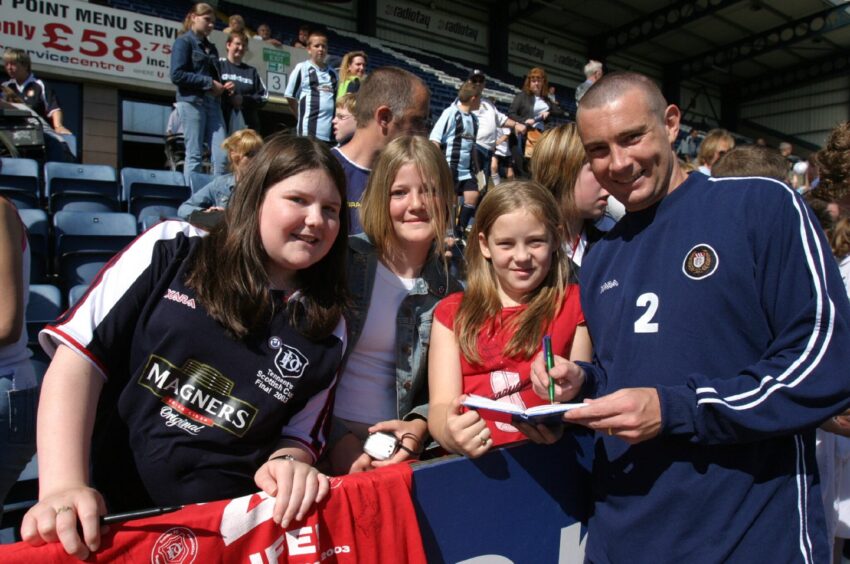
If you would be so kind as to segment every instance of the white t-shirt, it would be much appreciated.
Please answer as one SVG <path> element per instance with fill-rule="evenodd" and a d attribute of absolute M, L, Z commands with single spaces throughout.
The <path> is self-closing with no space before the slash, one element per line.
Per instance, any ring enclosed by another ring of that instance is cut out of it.
<path fill-rule="evenodd" d="M 416 280 L 399 277 L 382 264 L 378 262 L 369 308 L 361 335 L 351 353 L 337 388 L 334 412 L 335 417 L 370 425 L 382 421 L 398 419 L 395 368 L 396 368 L 396 321 L 398 310 L 403 300 L 414 287 Z"/>

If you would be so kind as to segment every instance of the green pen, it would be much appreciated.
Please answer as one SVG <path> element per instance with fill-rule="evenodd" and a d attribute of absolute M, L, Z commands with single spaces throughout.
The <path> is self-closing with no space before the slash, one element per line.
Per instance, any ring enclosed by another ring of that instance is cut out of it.
<path fill-rule="evenodd" d="M 554 358 L 552 350 L 551 336 L 546 334 L 543 338 L 543 349 L 545 364 L 546 362 L 547 374 L 554 366 Z M 555 390 L 555 385 L 554 380 L 550 374 L 549 379 L 548 393 L 550 404 L 554 404 Z"/>

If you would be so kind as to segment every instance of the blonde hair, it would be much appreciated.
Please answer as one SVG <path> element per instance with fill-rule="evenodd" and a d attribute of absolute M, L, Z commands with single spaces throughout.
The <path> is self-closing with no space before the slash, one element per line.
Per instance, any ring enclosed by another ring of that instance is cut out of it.
<path fill-rule="evenodd" d="M 698 153 L 697 162 L 702 165 L 714 165 L 708 161 L 713 158 L 715 154 L 719 149 L 721 143 L 725 141 L 729 143 L 729 151 L 735 147 L 735 139 L 727 130 L 718 128 L 710 130 L 706 135 L 700 146 Z"/>
<path fill-rule="evenodd" d="M 530 213 L 543 224 L 552 240 L 552 261 L 550 269 L 541 284 L 528 295 L 525 309 L 508 321 L 508 332 L 512 335 L 503 352 L 506 357 L 531 358 L 539 349 L 543 334 L 561 308 L 569 272 L 569 263 L 563 247 L 560 209 L 553 195 L 536 181 L 514 181 L 502 183 L 490 191 L 480 204 L 466 251 L 468 270 L 467 286 L 454 323 L 454 331 L 462 354 L 471 364 L 481 364 L 481 356 L 478 349 L 478 337 L 483 330 L 496 332 L 501 321 L 502 306 L 495 272 L 489 260 L 484 257 L 479 242 L 479 233 L 487 238 L 496 220 L 501 216 L 519 211 Z"/>
<path fill-rule="evenodd" d="M 247 156 L 252 156 L 262 148 L 263 142 L 263 138 L 255 131 L 251 129 L 243 129 L 235 132 L 225 139 L 221 146 L 226 151 L 240 156 L 239 160 Z M 236 166 L 237 162 L 230 162 L 232 168 Z"/>
<path fill-rule="evenodd" d="M 586 153 L 575 124 L 571 123 L 546 131 L 535 146 L 531 164 L 532 179 L 550 191 L 558 202 L 566 225 L 580 217 L 575 198 L 575 186 L 582 168 L 586 161 Z M 574 240 L 581 233 L 566 233 L 567 240 Z"/>
<path fill-rule="evenodd" d="M 390 190 L 401 167 L 409 163 L 415 164 L 418 172 L 433 197 L 424 200 L 428 211 L 436 247 L 435 252 L 440 257 L 444 256 L 444 236 L 451 221 L 451 207 L 455 197 L 452 175 L 445 158 L 437 147 L 423 136 L 404 136 L 394 140 L 381 152 L 373 169 L 361 201 L 360 217 L 363 230 L 375 246 L 382 257 L 393 257 L 398 253 L 400 244 L 389 216 Z"/>
<path fill-rule="evenodd" d="M 193 6 L 191 10 L 187 14 L 184 19 L 183 26 L 183 32 L 187 32 L 191 30 L 193 17 L 198 16 L 214 15 L 216 13 L 210 4 L 199 2 Z"/>
<path fill-rule="evenodd" d="M 362 51 L 352 51 L 345 54 L 340 65 L 339 82 L 341 84 L 345 82 L 349 77 L 349 73 L 348 69 L 353 60 L 357 57 L 361 57 L 364 58 L 364 65 L 368 65 L 368 57 L 366 53 Z"/>
<path fill-rule="evenodd" d="M 357 101 L 356 93 L 349 92 L 337 98 L 335 103 L 335 107 L 337 110 L 342 109 L 346 109 L 353 117 L 356 107 L 356 99 Z"/>

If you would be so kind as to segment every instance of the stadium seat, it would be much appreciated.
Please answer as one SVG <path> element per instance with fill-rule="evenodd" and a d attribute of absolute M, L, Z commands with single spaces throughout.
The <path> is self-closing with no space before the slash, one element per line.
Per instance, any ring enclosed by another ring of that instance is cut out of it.
<path fill-rule="evenodd" d="M 2 158 L 2 170 L 0 170 L 0 194 L 12 201 L 18 209 L 34 209 L 40 207 L 39 165 L 36 160 L 24 158 Z"/>
<path fill-rule="evenodd" d="M 70 288 L 68 295 L 68 307 L 70 308 L 74 307 L 79 300 L 85 293 L 88 289 L 90 285 L 84 284 L 79 284 Z"/>
<path fill-rule="evenodd" d="M 120 189 L 115 169 L 106 165 L 91 165 L 71 163 L 49 162 L 45 164 L 45 190 L 49 212 L 54 213 L 59 211 L 116 212 L 121 210 Z"/>
<path fill-rule="evenodd" d="M 214 175 L 202 173 L 191 173 L 190 178 L 190 185 L 192 194 L 196 193 L 202 188 L 208 184 L 214 179 Z"/>
<path fill-rule="evenodd" d="M 47 281 L 48 267 L 49 237 L 48 232 L 49 228 L 48 217 L 44 211 L 39 209 L 20 209 L 19 214 L 27 230 L 31 251 L 30 283 L 42 283 Z"/>
<path fill-rule="evenodd" d="M 152 215 L 158 217 L 176 217 L 177 208 L 192 195 L 192 191 L 184 182 L 184 176 L 178 172 L 159 170 L 131 168 L 123 168 L 121 172 L 121 177 L 123 197 L 128 204 L 128 212 L 135 216 L 141 225 L 142 218 Z"/>
<path fill-rule="evenodd" d="M 58 287 L 48 284 L 31 284 L 25 317 L 28 339 L 28 346 L 33 347 L 38 347 L 38 333 L 46 324 L 54 321 L 62 312 L 62 304 L 61 293 Z"/>
<path fill-rule="evenodd" d="M 131 242 L 137 234 L 136 218 L 129 213 L 103 212 L 58 211 L 54 216 L 54 235 L 57 270 L 66 289 L 78 284 L 87 284 L 92 281 L 99 271 L 113 255 Z"/>

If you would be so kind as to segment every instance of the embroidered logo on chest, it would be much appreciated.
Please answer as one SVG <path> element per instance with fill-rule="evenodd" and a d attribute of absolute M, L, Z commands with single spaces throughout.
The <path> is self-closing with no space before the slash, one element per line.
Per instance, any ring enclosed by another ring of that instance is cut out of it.
<path fill-rule="evenodd" d="M 711 276 L 716 271 L 719 264 L 719 259 L 716 252 L 710 245 L 704 244 L 698 244 L 691 249 L 686 255 L 682 268 L 685 275 L 691 279 L 698 280 Z"/>
<path fill-rule="evenodd" d="M 275 366 L 283 378 L 300 378 L 309 364 L 307 357 L 298 349 L 282 343 L 281 344 L 274 361 Z"/>

